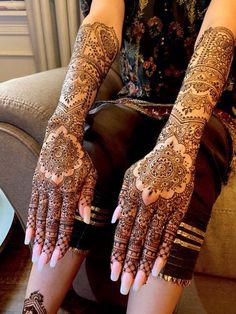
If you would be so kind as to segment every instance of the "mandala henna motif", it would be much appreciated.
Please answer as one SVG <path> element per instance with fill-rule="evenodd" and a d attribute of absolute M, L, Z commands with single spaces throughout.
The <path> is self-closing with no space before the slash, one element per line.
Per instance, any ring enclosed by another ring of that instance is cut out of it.
<path fill-rule="evenodd" d="M 48 123 L 45 138 L 33 180 L 33 188 L 31 201 L 29 209 L 27 228 L 34 233 L 35 243 L 42 247 L 42 252 L 46 253 L 49 260 L 55 248 L 59 250 L 61 257 L 65 254 L 68 248 L 74 222 L 75 213 L 79 202 L 83 207 L 91 205 L 97 174 L 92 162 L 82 145 L 83 141 L 84 129 L 86 115 L 94 101 L 98 90 L 101 84 L 117 54 L 119 47 L 119 43 L 114 29 L 103 24 L 98 22 L 91 24 L 84 24 L 80 29 L 77 36 L 73 52 L 61 93 L 58 106 Z"/>
<path fill-rule="evenodd" d="M 190 180 L 190 171 L 192 164 L 192 160 L 191 156 L 185 153 L 185 145 L 178 143 L 177 139 L 174 136 L 169 138 L 163 143 L 157 144 L 153 152 L 145 157 L 145 162 L 140 161 L 134 169 L 133 173 L 136 178 L 136 186 L 140 192 L 142 190 L 142 199 L 146 206 L 153 203 L 161 196 L 168 199 L 172 197 L 175 193 L 180 193 L 185 190 L 186 185 Z"/>
<path fill-rule="evenodd" d="M 81 166 L 84 153 L 82 149 L 81 144 L 74 135 L 68 133 L 68 131 L 65 126 L 61 126 L 53 132 L 51 132 L 45 141 L 44 146 L 41 152 L 39 160 L 39 164 L 40 166 L 39 171 L 45 175 L 45 178 L 49 179 L 53 181 L 58 185 L 63 181 L 64 177 L 68 177 L 73 175 L 76 169 L 79 169 Z"/>
<path fill-rule="evenodd" d="M 204 128 L 211 115 L 212 111 L 220 96 L 228 75 L 234 51 L 234 37 L 230 30 L 222 27 L 208 29 L 203 35 L 196 47 L 186 73 L 184 81 L 168 121 L 163 129 L 153 150 L 129 169 L 126 173 L 122 190 L 119 200 L 123 210 L 116 230 L 111 260 L 120 262 L 123 266 L 123 271 L 131 273 L 134 277 L 138 270 L 142 270 L 148 278 L 157 256 L 167 259 L 180 224 L 188 208 L 193 190 L 194 184 L 195 162 Z"/>

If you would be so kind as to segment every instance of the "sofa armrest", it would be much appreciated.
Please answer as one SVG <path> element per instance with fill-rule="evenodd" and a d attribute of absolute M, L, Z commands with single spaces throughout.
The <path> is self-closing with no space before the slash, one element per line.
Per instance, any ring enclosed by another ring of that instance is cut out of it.
<path fill-rule="evenodd" d="M 7 81 L 0 84 L 0 122 L 7 123 L 19 128 L 31 136 L 40 144 L 42 144 L 47 123 L 54 111 L 57 105 L 66 71 L 67 68 L 60 68 L 51 70 L 23 77 Z M 122 88 L 122 83 L 119 75 L 115 68 L 112 67 L 101 87 L 98 94 L 97 99 L 111 99 Z"/>
<path fill-rule="evenodd" d="M 25 229 L 27 216 L 27 211 L 31 195 L 32 179 L 40 151 L 40 145 L 29 135 L 18 128 L 7 123 L 0 123 L 0 187 L 13 207 L 24 229 Z"/>
<path fill-rule="evenodd" d="M 0 122 L 7 123 L 12 125 L 22 130 L 33 137 L 38 143 L 42 144 L 47 123 L 48 120 L 52 114 L 57 104 L 61 88 L 66 71 L 66 68 L 61 68 L 31 75 L 7 81 L 0 84 Z"/>

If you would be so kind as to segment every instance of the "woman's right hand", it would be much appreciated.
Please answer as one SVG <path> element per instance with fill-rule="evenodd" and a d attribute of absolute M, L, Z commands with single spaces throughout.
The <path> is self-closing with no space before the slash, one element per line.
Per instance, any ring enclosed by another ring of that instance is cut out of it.
<path fill-rule="evenodd" d="M 84 130 L 83 124 L 76 121 L 74 117 L 66 116 L 50 120 L 38 162 L 33 179 L 32 195 L 29 207 L 25 243 L 28 244 L 34 238 L 33 256 L 32 258 L 33 262 L 38 261 L 38 270 L 42 269 L 44 265 L 50 261 L 50 265 L 54 267 L 57 261 L 64 256 L 69 247 L 72 232 L 74 223 L 75 212 L 78 209 L 85 222 L 89 224 L 90 214 L 90 208 L 93 197 L 97 174 L 92 162 L 89 156 L 82 146 Z"/>

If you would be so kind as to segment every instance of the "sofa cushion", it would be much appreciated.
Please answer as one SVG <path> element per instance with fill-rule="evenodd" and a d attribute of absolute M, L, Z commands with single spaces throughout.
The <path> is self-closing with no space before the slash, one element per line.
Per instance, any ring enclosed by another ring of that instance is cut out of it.
<path fill-rule="evenodd" d="M 211 218 L 208 226 L 205 240 L 197 262 L 195 270 L 198 272 L 208 274 L 236 279 L 236 238 L 236 175 L 230 177 L 228 184 L 222 188 L 222 191 L 214 206 Z"/>
<path fill-rule="evenodd" d="M 231 314 L 236 314 L 236 300 L 235 296 L 236 294 L 236 281 L 212 276 L 202 275 L 196 274 L 191 285 L 185 289 L 177 308 L 174 314 L 220 314 L 224 313 Z"/>
<path fill-rule="evenodd" d="M 52 114 L 57 104 L 63 80 L 65 76 L 66 68 L 61 68 L 59 69 L 51 70 L 11 80 L 5 82 L 0 84 L 0 121 L 11 124 L 23 130 L 37 140 L 38 143 L 42 143 L 43 138 L 48 119 Z"/>

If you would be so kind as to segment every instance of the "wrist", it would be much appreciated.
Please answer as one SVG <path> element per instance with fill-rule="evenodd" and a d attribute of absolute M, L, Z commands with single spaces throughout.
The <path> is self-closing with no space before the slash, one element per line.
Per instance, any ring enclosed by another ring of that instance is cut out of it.
<path fill-rule="evenodd" d="M 168 143 L 169 146 L 171 142 L 170 139 L 179 144 L 184 146 L 185 153 L 189 154 L 194 159 L 197 155 L 200 144 L 201 138 L 202 137 L 205 125 L 202 121 L 185 121 L 185 123 L 181 123 L 174 113 L 169 118 L 165 126 L 161 132 L 158 139 L 157 144 L 162 143 Z"/>
<path fill-rule="evenodd" d="M 49 119 L 47 127 L 46 134 L 53 132 L 59 129 L 59 128 L 63 128 L 69 133 L 75 136 L 78 140 L 82 140 L 84 134 L 85 120 L 84 118 L 79 116 L 75 114 L 58 114 L 54 113 L 52 117 Z"/>

